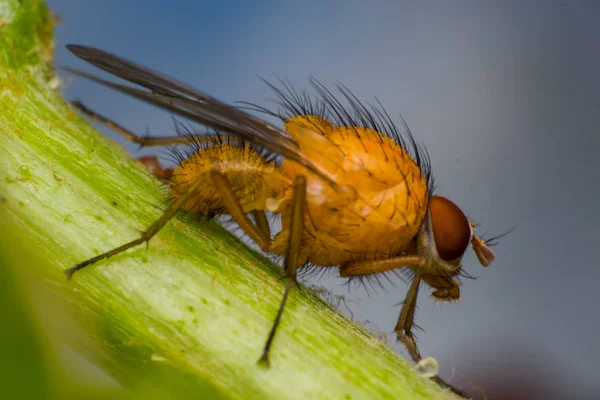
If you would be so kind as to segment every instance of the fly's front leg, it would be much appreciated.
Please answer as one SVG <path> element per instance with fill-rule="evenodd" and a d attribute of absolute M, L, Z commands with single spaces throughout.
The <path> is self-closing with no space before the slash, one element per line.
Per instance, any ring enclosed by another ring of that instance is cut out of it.
<path fill-rule="evenodd" d="M 453 281 L 449 278 L 448 279 L 422 274 L 418 267 L 425 264 L 425 260 L 419 256 L 409 255 L 385 259 L 353 262 L 340 267 L 340 276 L 347 277 L 374 274 L 388 271 L 400 268 L 411 267 L 415 269 L 415 274 L 406 295 L 400 315 L 396 325 L 395 330 L 398 339 L 403 345 L 415 363 L 419 362 L 422 358 L 418 349 L 412 330 L 414 323 L 414 317 L 419 288 L 421 280 L 430 281 L 438 284 L 436 294 L 440 297 L 452 297 L 456 295 L 455 292 L 457 285 L 452 285 Z M 471 398 L 469 394 L 445 382 L 442 378 L 436 376 L 432 379 L 440 385 L 465 398 Z"/>
<path fill-rule="evenodd" d="M 362 276 L 386 272 L 395 269 L 410 267 L 416 267 L 424 265 L 425 261 L 423 257 L 416 255 L 407 255 L 405 256 L 400 256 L 383 259 L 360 261 L 356 261 L 340 266 L 339 271 L 341 277 Z"/>
<path fill-rule="evenodd" d="M 412 330 L 414 323 L 414 317 L 419 286 L 423 277 L 420 271 L 417 270 L 409 288 L 395 329 L 398 338 L 402 343 L 415 363 L 418 363 L 422 358 L 418 349 Z M 469 399 L 472 398 L 468 393 L 448 383 L 438 376 L 432 378 L 437 384 L 450 390 L 459 396 Z"/>
<path fill-rule="evenodd" d="M 419 288 L 421 280 L 421 273 L 417 270 L 407 293 L 395 329 L 398 340 L 402 342 L 404 346 L 415 363 L 419 362 L 421 358 L 416 342 L 412 333 L 412 329 L 414 321 L 414 316 Z"/>
<path fill-rule="evenodd" d="M 460 299 L 460 285 L 458 281 L 448 276 L 424 274 L 420 276 L 424 282 L 436 290 L 431 294 L 436 300 L 452 302 Z M 433 379 L 440 385 L 449 389 L 456 394 L 465 398 L 471 398 L 471 396 L 466 392 L 446 382 L 437 375 Z M 414 344 L 415 348 L 416 350 L 416 344 Z M 414 337 L 412 341 L 414 342 Z"/>
<path fill-rule="evenodd" d="M 417 267 L 425 265 L 425 259 L 417 255 L 405 255 L 383 259 L 353 262 L 340 266 L 340 276 L 345 277 L 367 275 L 385 272 L 395 269 L 410 267 L 415 268 L 415 275 L 408 290 L 395 330 L 397 336 L 409 353 L 412 359 L 416 362 L 422 360 L 411 330 L 413 323 L 419 286 L 421 279 L 421 273 Z"/>

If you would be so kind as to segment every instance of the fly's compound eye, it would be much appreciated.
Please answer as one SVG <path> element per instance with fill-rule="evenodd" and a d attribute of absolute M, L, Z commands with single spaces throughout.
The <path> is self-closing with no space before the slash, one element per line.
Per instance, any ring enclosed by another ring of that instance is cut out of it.
<path fill-rule="evenodd" d="M 433 234 L 437 251 L 441 259 L 445 261 L 454 261 L 463 255 L 467 248 L 471 239 L 471 228 L 468 220 L 459 207 L 449 200 L 443 197 L 437 196 L 432 196 L 429 204 Z"/>

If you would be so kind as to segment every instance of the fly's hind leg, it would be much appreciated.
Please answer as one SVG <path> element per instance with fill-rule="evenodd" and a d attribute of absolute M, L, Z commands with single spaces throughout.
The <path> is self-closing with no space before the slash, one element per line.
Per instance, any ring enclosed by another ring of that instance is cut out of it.
<path fill-rule="evenodd" d="M 204 135 L 164 136 L 166 137 L 141 137 L 132 132 L 114 121 L 104 116 L 97 113 L 89 108 L 79 101 L 72 101 L 72 105 L 90 118 L 105 125 L 129 141 L 140 145 L 141 147 L 158 146 L 175 145 L 195 143 L 212 143 L 210 136 Z"/>
<path fill-rule="evenodd" d="M 203 183 L 202 179 L 191 185 L 187 191 L 180 196 L 173 202 L 170 205 L 160 218 L 153 223 L 147 230 L 142 233 L 140 237 L 134 240 L 116 248 L 84 261 L 71 268 L 64 271 L 68 279 L 71 279 L 74 273 L 88 266 L 118 254 L 145 242 L 149 241 L 175 214 L 195 193 Z"/>
<path fill-rule="evenodd" d="M 207 135 L 190 135 L 170 137 L 141 137 L 132 132 L 114 121 L 93 111 L 79 101 L 73 101 L 71 104 L 91 119 L 99 122 L 105 125 L 129 141 L 138 144 L 142 147 L 153 146 L 178 145 L 192 143 L 211 143 L 211 137 Z M 137 158 L 137 161 L 144 165 L 151 173 L 159 179 L 166 182 L 171 178 L 173 172 L 173 168 L 163 168 L 159 162 L 156 156 L 145 156 Z"/>
<path fill-rule="evenodd" d="M 260 212 L 253 212 L 255 218 L 258 213 L 257 223 L 253 222 L 244 211 L 237 196 L 231 188 L 226 176 L 221 172 L 217 170 L 211 170 L 209 174 L 214 188 L 221 197 L 226 208 L 229 214 L 243 231 L 265 252 L 270 252 L 272 245 L 272 241 L 270 237 L 270 229 L 267 233 L 265 226 L 262 226 L 263 222 L 269 223 L 264 216 L 264 222 L 260 216 Z"/>
<path fill-rule="evenodd" d="M 271 346 L 276 334 L 291 287 L 296 283 L 296 271 L 300 266 L 300 250 L 304 227 L 304 220 L 306 205 L 306 178 L 301 175 L 294 180 L 293 187 L 293 196 L 290 225 L 285 228 L 287 235 L 283 236 L 286 241 L 285 269 L 287 282 L 282 300 L 259 362 L 268 365 Z M 213 189 L 216 191 L 229 215 L 233 218 L 240 228 L 265 252 L 271 252 L 274 247 L 275 243 L 270 237 L 270 231 L 265 214 L 261 211 L 251 211 L 256 222 L 255 224 L 245 211 L 226 177 L 216 164 L 214 168 L 206 172 Z M 179 194 L 159 219 L 152 224 L 140 237 L 121 246 L 87 260 L 64 272 L 70 279 L 74 273 L 83 268 L 127 250 L 150 240 L 175 214 L 181 208 L 198 192 L 202 185 L 206 185 L 206 179 L 198 179 L 183 192 Z M 282 245 L 278 241 L 276 245 Z"/>
<path fill-rule="evenodd" d="M 137 157 L 137 161 L 143 165 L 156 177 L 161 180 L 165 182 L 169 181 L 173 174 L 174 168 L 164 168 L 160 163 L 156 156 L 143 156 L 138 158 Z"/>
<path fill-rule="evenodd" d="M 68 278 L 71 279 L 74 273 L 90 265 L 111 257 L 150 240 L 177 212 L 181 208 L 195 195 L 202 185 L 206 184 L 205 179 L 198 179 L 193 183 L 187 189 L 176 198 L 164 212 L 161 217 L 157 220 L 145 231 L 136 239 L 123 245 L 77 264 L 77 265 L 64 271 Z M 244 231 L 256 243 L 260 246 L 263 251 L 269 252 L 272 245 L 272 241 L 266 237 L 266 233 L 257 227 L 244 212 L 240 203 L 230 186 L 225 175 L 216 168 L 207 172 L 215 189 L 222 198 L 225 205 L 230 214 Z"/>

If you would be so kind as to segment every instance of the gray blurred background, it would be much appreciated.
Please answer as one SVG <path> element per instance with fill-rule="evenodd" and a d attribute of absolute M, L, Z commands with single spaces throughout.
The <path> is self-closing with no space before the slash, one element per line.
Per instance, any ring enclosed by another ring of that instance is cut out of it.
<path fill-rule="evenodd" d="M 418 140 L 425 144 L 431 156 L 438 193 L 451 198 L 481 225 L 480 231 L 494 235 L 516 227 L 495 249 L 498 259 L 487 269 L 480 267 L 470 249 L 464 261 L 465 269 L 479 280 L 465 280 L 462 289 L 463 304 L 435 305 L 426 289 L 421 291 L 416 323 L 426 332 L 417 332 L 421 352 L 439 360 L 442 377 L 475 393 L 482 387 L 488 398 L 592 398 L 600 393 L 598 377 L 600 316 L 598 294 L 600 270 L 595 252 L 600 232 L 600 214 L 596 207 L 600 186 L 600 135 L 600 3 L 538 1 L 368 2 L 364 1 L 296 2 L 224 2 L 180 1 L 176 2 L 142 0 L 89 2 L 48 0 L 49 7 L 64 20 L 56 29 L 56 63 L 96 72 L 63 48 L 68 43 L 92 45 L 126 57 L 177 78 L 229 102 L 243 100 L 264 105 L 275 97 L 258 77 L 273 79 L 276 75 L 290 80 L 296 88 L 306 87 L 310 75 L 329 85 L 340 80 L 361 99 L 371 101 L 375 95 L 399 124 L 401 113 Z M 167 113 L 80 79 L 68 80 L 67 97 L 82 99 L 88 106 L 137 132 L 158 135 L 175 134 L 172 122 Z M 355 320 L 365 322 L 370 330 L 387 332 L 391 340 L 406 287 L 399 279 L 374 293 L 357 287 L 349 293 L 344 281 L 333 276 L 309 281 L 345 295 Z M 156 152 L 125 145 L 136 156 Z M 397 350 L 405 354 L 401 346 L 390 340 Z"/>

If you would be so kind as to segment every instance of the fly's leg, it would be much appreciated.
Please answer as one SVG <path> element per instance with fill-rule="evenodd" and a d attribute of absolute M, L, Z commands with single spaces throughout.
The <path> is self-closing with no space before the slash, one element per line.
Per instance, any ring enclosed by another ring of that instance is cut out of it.
<path fill-rule="evenodd" d="M 289 293 L 296 280 L 296 272 L 299 266 L 299 255 L 304 225 L 304 218 L 306 206 L 306 178 L 302 176 L 297 176 L 294 182 L 293 191 L 292 216 L 289 231 L 288 242 L 284 264 L 287 282 L 282 300 L 259 362 L 264 365 L 269 365 L 269 352 L 282 316 Z M 213 170 L 210 174 L 214 187 L 222 198 L 225 205 L 230 215 L 245 233 L 266 252 L 271 252 L 274 243 L 270 238 L 270 231 L 264 212 L 253 212 L 257 224 L 253 223 L 244 211 L 235 194 L 231 189 L 226 177 L 220 172 Z"/>
<path fill-rule="evenodd" d="M 418 270 L 418 266 L 423 265 L 425 261 L 420 256 L 399 256 L 386 259 L 354 262 L 344 265 L 340 267 L 340 276 L 345 277 L 374 274 L 404 267 L 415 267 L 415 275 L 408 290 L 395 330 L 398 339 L 404 346 L 415 363 L 419 362 L 422 358 L 418 349 L 412 330 L 414 322 L 414 316 L 419 287 L 422 279 L 436 283 L 440 289 L 448 290 L 451 298 L 455 293 L 449 289 L 457 289 L 458 285 L 450 285 L 455 282 L 448 278 L 441 278 L 428 275 L 424 275 Z M 472 398 L 469 394 L 445 382 L 442 378 L 436 376 L 432 379 L 439 385 L 447 388 L 456 394 L 465 398 Z M 434 292 L 440 296 L 446 295 L 446 291 L 438 291 Z"/>
<path fill-rule="evenodd" d="M 247 235 L 265 252 L 270 252 L 272 247 L 271 233 L 268 221 L 263 210 L 254 210 L 251 212 L 255 222 L 253 223 L 244 212 L 243 208 L 235 194 L 231 189 L 227 178 L 220 171 L 212 171 L 210 173 L 214 187 L 222 198 L 230 215 Z"/>
<path fill-rule="evenodd" d="M 130 142 L 136 143 L 142 146 L 150 146 L 173 145 L 194 143 L 196 144 L 205 142 L 210 144 L 214 144 L 214 137 L 207 135 L 189 135 L 174 137 L 140 137 L 112 120 L 97 113 L 89 108 L 79 101 L 73 101 L 72 105 L 90 118 L 104 124 L 111 129 L 118 133 Z M 168 181 L 173 173 L 173 168 L 163 168 L 158 160 L 156 156 L 144 156 L 137 159 L 140 163 L 146 166 L 149 171 L 158 178 L 164 181 Z M 264 211 L 260 210 L 256 210 L 252 212 L 257 227 L 262 234 L 262 240 L 256 242 L 265 252 L 271 238 L 270 227 Z M 221 194 L 228 189 L 228 183 L 219 178 L 219 184 Z M 250 221 L 243 221 L 246 228 L 242 227 L 247 234 L 248 230 L 255 231 L 255 229 L 249 227 Z M 231 196 L 227 196 L 231 199 L 228 201 L 229 206 L 241 209 L 241 207 L 236 207 Z M 238 214 L 236 221 L 248 218 L 241 218 Z M 250 234 L 251 238 L 256 240 L 255 235 Z"/>
<path fill-rule="evenodd" d="M 415 275 L 407 293 L 395 330 L 398 338 L 402 343 L 415 363 L 419 362 L 422 358 L 420 354 L 412 331 L 418 291 L 422 277 L 421 273 L 417 270 Z M 472 397 L 466 392 L 461 390 L 446 382 L 438 376 L 431 378 L 441 386 L 447 388 L 458 395 L 468 399 Z"/>
<path fill-rule="evenodd" d="M 226 208 L 229 214 L 243 231 L 265 252 L 270 252 L 272 246 L 272 242 L 271 238 L 266 236 L 266 232 L 260 228 L 260 222 L 258 225 L 253 222 L 244 211 L 237 197 L 231 188 L 229 182 L 224 174 L 216 169 L 209 172 L 214 188 L 221 197 Z"/>
<path fill-rule="evenodd" d="M 154 176 L 163 181 L 168 182 L 173 174 L 173 168 L 163 168 L 156 156 L 143 156 L 138 158 L 137 157 L 137 161 L 144 165 Z"/>
<path fill-rule="evenodd" d="M 299 266 L 299 255 L 304 226 L 304 220 L 306 205 L 306 178 L 301 175 L 294 180 L 293 194 L 292 215 L 289 228 L 289 233 L 288 244 L 284 264 L 287 282 L 282 300 L 277 314 L 263 351 L 262 355 L 259 360 L 259 364 L 269 366 L 269 352 L 282 316 L 284 308 L 292 286 L 296 283 L 296 272 Z"/>
<path fill-rule="evenodd" d="M 139 238 L 125 244 L 109 251 L 89 259 L 80 263 L 75 266 L 64 271 L 68 279 L 71 279 L 73 274 L 84 267 L 94 264 L 99 261 L 103 260 L 127 250 L 138 245 L 149 241 L 193 195 L 203 182 L 199 179 L 197 182 L 190 186 L 190 188 L 173 202 L 164 212 L 162 216 L 151 225 Z"/>
<path fill-rule="evenodd" d="M 420 361 L 421 357 L 417 347 L 411 330 L 413 323 L 419 286 L 421 281 L 421 274 L 417 267 L 424 265 L 425 261 L 422 257 L 414 255 L 407 255 L 383 259 L 354 262 L 341 266 L 339 270 L 342 277 L 366 275 L 380 273 L 400 268 L 412 267 L 416 268 L 416 273 L 407 293 L 395 330 L 398 338 L 407 350 L 412 359 L 416 362 Z"/>
<path fill-rule="evenodd" d="M 129 141 L 138 144 L 143 147 L 148 146 L 174 145 L 190 143 L 192 142 L 199 143 L 205 142 L 211 140 L 205 135 L 191 135 L 172 137 L 140 137 L 114 121 L 95 112 L 87 107 L 79 101 L 72 101 L 72 105 L 90 118 L 105 125 Z M 144 165 L 154 176 L 163 181 L 167 182 L 173 174 L 173 168 L 163 168 L 159 162 L 156 156 L 144 156 L 138 158 L 137 161 Z"/>
<path fill-rule="evenodd" d="M 265 213 L 263 210 L 253 210 L 252 214 L 254 221 L 257 227 L 262 233 L 265 240 L 271 240 L 271 235 L 270 226 Z"/>
<path fill-rule="evenodd" d="M 416 267 L 424 265 L 425 261 L 422 257 L 414 255 L 407 255 L 405 256 L 400 256 L 383 259 L 351 262 L 343 265 L 339 268 L 340 276 L 345 277 L 368 275 L 386 272 L 395 269 L 410 267 Z"/>
<path fill-rule="evenodd" d="M 422 358 L 419 352 L 412 330 L 414 322 L 414 317 L 419 286 L 422 279 L 422 274 L 417 270 L 415 275 L 407 293 L 395 330 L 398 338 L 401 341 L 415 363 L 419 362 Z M 438 376 L 431 378 L 441 386 L 447 388 L 456 394 L 465 398 L 470 399 L 471 397 L 468 393 L 451 385 Z"/>
<path fill-rule="evenodd" d="M 421 280 L 421 274 L 417 271 L 413 279 L 406 295 L 400 315 L 395 328 L 398 339 L 402 342 L 404 346 L 415 363 L 421 361 L 421 356 L 418 350 L 412 331 L 414 320 L 414 316 L 419 287 Z"/>
<path fill-rule="evenodd" d="M 150 240 L 175 214 L 196 192 L 200 186 L 207 183 L 202 179 L 198 179 L 194 184 L 190 185 L 187 191 L 183 193 L 173 201 L 161 217 L 157 220 L 138 238 L 134 240 L 116 248 L 84 261 L 71 268 L 64 271 L 70 280 L 74 273 L 83 268 L 118 254 Z M 248 236 L 260 246 L 263 251 L 269 252 L 272 245 L 270 238 L 265 238 L 264 234 L 249 218 L 244 212 L 237 198 L 231 189 L 226 177 L 219 170 L 212 170 L 208 172 L 215 189 L 222 198 L 229 213 Z"/>
<path fill-rule="evenodd" d="M 195 143 L 212 143 L 209 135 L 191 135 L 168 137 L 142 137 L 138 136 L 129 130 L 112 120 L 97 113 L 89 108 L 79 101 L 72 101 L 72 105 L 90 118 L 104 124 L 108 127 L 121 135 L 128 141 L 138 144 L 143 147 L 154 146 L 158 146 L 175 145 Z"/>

